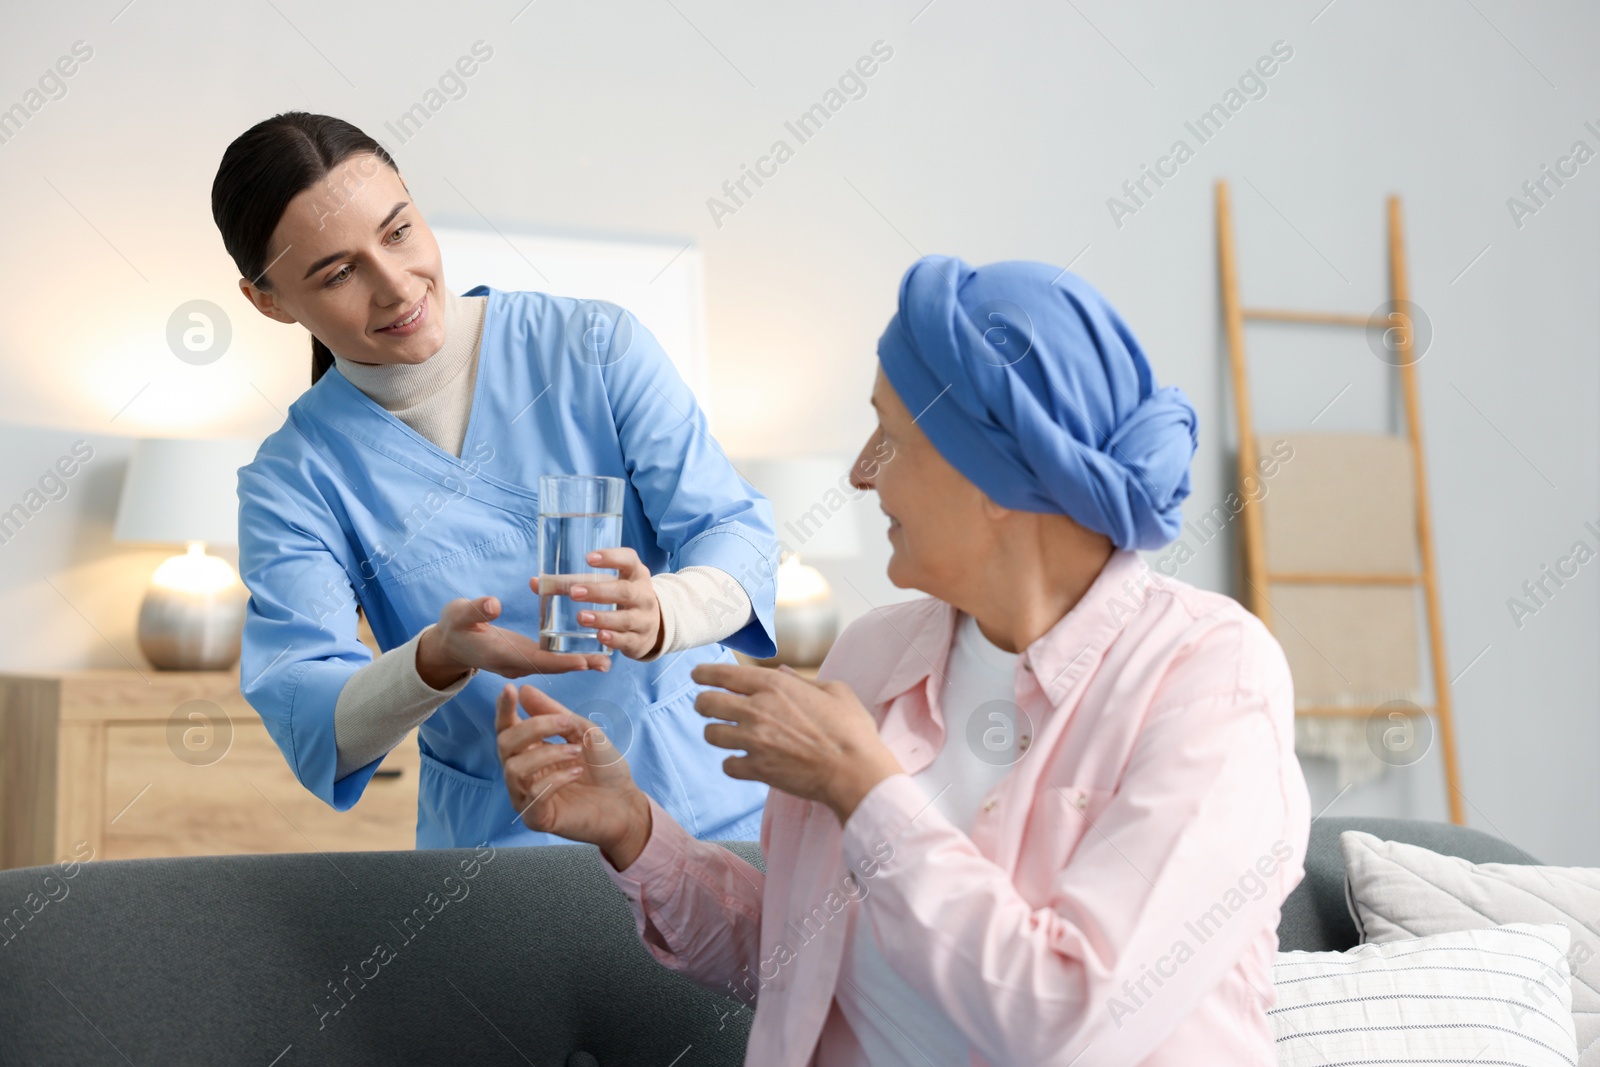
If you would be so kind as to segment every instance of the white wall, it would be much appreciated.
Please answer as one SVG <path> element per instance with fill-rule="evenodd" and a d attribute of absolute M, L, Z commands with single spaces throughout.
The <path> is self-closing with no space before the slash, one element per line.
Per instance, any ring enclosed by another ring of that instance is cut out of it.
<path fill-rule="evenodd" d="M 306 381 L 305 334 L 250 313 L 209 217 L 208 190 L 223 146 L 252 122 L 289 107 L 338 113 L 387 141 L 432 220 L 481 226 L 481 215 L 538 229 L 696 238 L 704 251 L 719 437 L 734 455 L 853 449 L 866 432 L 873 354 L 901 273 L 919 251 L 1073 263 L 1125 312 L 1166 381 L 1183 386 L 1201 415 L 1193 501 L 1207 507 L 1229 487 L 1231 420 L 1218 310 L 1211 181 L 1233 180 L 1247 302 L 1368 312 L 1384 297 L 1383 197 L 1405 197 L 1414 296 L 1432 318 L 1436 340 L 1420 367 L 1452 671 L 1487 649 L 1455 685 L 1469 819 L 1551 862 L 1600 863 L 1597 567 L 1589 566 L 1519 630 L 1505 602 L 1597 520 L 1596 212 L 1600 163 L 1589 163 L 1535 216 L 1514 224 L 1505 200 L 1581 138 L 1600 149 L 1594 44 L 1600 13 L 1577 2 L 1122 3 L 821 2 L 783 7 L 712 1 L 333 5 L 296 0 L 249 6 L 112 3 L 32 7 L 14 13 L 0 42 L 0 106 L 21 98 L 31 79 L 82 38 L 95 54 L 0 152 L 0 214 L 8 240 L 0 265 L 0 420 L 49 427 L 51 442 L 0 458 L 0 501 L 20 494 L 57 441 L 90 434 L 267 433 Z M 1281 330 L 1250 328 L 1261 421 L 1302 429 L 1346 381 L 1355 383 L 1317 426 L 1378 426 L 1383 380 L 1359 337 L 1309 346 Z M 1136 215 L 1113 224 L 1105 201 L 1169 145 L 1279 39 L 1295 55 Z M 714 223 L 705 201 L 769 146 L 879 39 L 894 57 L 737 212 Z M 39 665 L 37 612 L 46 615 L 58 663 L 106 659 L 15 571 L 17 558 L 0 548 L 0 664 Z M 167 315 L 194 297 L 230 308 L 235 334 L 228 356 L 204 368 L 179 363 L 162 341 Z M 1445 809 L 1436 773 L 1425 766 L 1345 796 L 1333 810 L 1438 816 Z M 385 129 L 481 38 L 494 55 L 404 146 Z M 850 613 L 904 594 L 884 582 L 882 527 L 868 507 L 868 554 L 832 572 Z M 1196 584 L 1231 591 L 1234 546 L 1217 541 L 1181 573 Z M 1323 768 L 1311 768 L 1318 805 L 1333 796 Z M 27 567 L 68 565 L 42 549 Z"/>

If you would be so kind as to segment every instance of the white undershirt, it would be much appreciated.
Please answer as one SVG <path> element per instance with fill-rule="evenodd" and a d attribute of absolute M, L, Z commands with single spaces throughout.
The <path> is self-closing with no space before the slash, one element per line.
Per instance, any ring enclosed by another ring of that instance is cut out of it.
<path fill-rule="evenodd" d="M 911 777 L 931 799 L 935 807 L 958 828 L 969 830 L 981 802 L 1006 775 L 1017 757 L 1014 681 L 1017 656 L 990 643 L 971 616 L 962 613 L 957 624 L 939 706 L 946 734 L 933 764 Z M 965 1067 L 970 1062 L 967 1040 L 944 1012 L 913 989 L 882 955 L 865 912 L 858 909 L 851 942 L 846 949 L 835 998 L 866 1056 L 855 1067 Z"/>

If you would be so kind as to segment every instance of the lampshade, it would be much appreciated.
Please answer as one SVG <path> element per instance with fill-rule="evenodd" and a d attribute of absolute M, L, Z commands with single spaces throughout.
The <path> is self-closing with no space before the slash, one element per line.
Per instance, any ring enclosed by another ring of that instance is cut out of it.
<path fill-rule="evenodd" d="M 777 539 L 785 552 L 797 553 L 807 560 L 853 558 L 861 552 L 860 530 L 856 512 L 861 494 L 849 484 L 851 460 L 842 456 L 819 455 L 793 458 L 741 460 L 737 467 L 756 489 L 768 497 L 773 507 Z"/>
<path fill-rule="evenodd" d="M 135 442 L 121 494 L 113 536 L 116 541 L 182 544 L 198 540 L 212 546 L 237 544 L 237 470 L 252 461 L 260 442 L 240 439 L 142 439 Z"/>

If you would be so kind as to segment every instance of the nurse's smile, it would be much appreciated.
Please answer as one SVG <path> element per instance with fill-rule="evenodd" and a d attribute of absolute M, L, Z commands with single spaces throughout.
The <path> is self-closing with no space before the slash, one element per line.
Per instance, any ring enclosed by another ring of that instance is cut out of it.
<path fill-rule="evenodd" d="M 393 336 L 408 336 L 424 327 L 428 317 L 428 300 L 426 294 L 421 301 L 405 315 L 390 325 L 379 328 L 378 332 Z"/>

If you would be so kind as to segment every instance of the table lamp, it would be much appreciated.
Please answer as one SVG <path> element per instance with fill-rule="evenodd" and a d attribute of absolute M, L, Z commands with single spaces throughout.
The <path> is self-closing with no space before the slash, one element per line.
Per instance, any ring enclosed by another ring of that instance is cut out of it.
<path fill-rule="evenodd" d="M 771 501 L 781 553 L 776 583 L 776 624 L 777 654 L 770 662 L 799 667 L 814 667 L 823 660 L 838 632 L 838 608 L 830 585 L 820 572 L 801 560 L 853 558 L 861 553 L 860 532 L 853 501 L 860 495 L 849 484 L 850 459 L 841 456 L 821 455 L 791 458 L 740 461 L 739 470 Z"/>
<path fill-rule="evenodd" d="M 230 562 L 205 553 L 205 546 L 237 544 L 237 469 L 253 460 L 259 442 L 231 439 L 142 439 L 135 442 L 121 494 L 113 536 L 117 542 L 185 544 L 186 552 L 163 561 L 153 574 L 140 608 L 136 633 L 140 648 L 155 668 L 169 670 L 223 670 L 239 659 L 247 591 Z"/>

